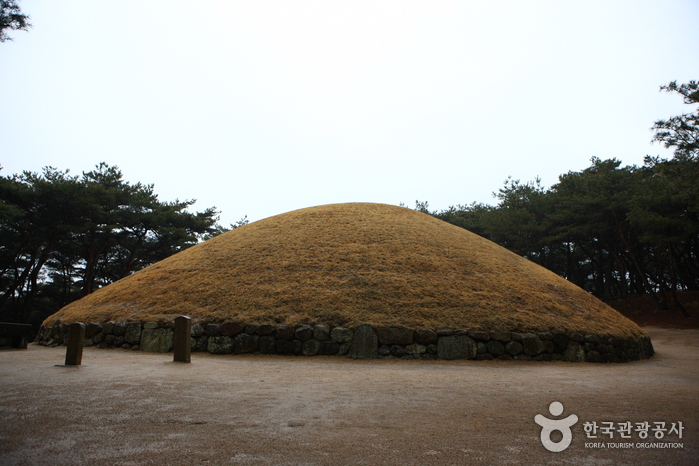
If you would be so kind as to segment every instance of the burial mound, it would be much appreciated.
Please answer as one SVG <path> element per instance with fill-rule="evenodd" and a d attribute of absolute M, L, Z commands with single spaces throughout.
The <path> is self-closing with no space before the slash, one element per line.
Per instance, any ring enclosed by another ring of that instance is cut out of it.
<path fill-rule="evenodd" d="M 234 322 L 295 326 L 316 324 L 351 327 L 364 323 L 375 327 L 448 328 L 489 331 L 597 334 L 620 338 L 646 337 L 646 333 L 631 321 L 585 291 L 553 273 L 473 233 L 420 212 L 401 207 L 367 203 L 348 203 L 313 207 L 285 213 L 240 227 L 179 253 L 97 291 L 61 309 L 43 323 L 45 327 L 79 321 L 102 323 L 112 321 L 151 322 L 171 321 L 178 315 L 190 315 L 195 322 L 213 323 Z"/>

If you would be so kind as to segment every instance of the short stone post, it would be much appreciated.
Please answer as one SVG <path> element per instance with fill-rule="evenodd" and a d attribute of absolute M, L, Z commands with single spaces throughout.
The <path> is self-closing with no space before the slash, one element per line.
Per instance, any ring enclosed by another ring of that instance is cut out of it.
<path fill-rule="evenodd" d="M 177 362 L 191 363 L 191 318 L 187 316 L 180 316 L 175 319 L 174 336 L 173 346 L 174 348 L 174 361 Z"/>
<path fill-rule="evenodd" d="M 70 324 L 68 338 L 65 362 L 65 366 L 74 366 L 81 365 L 86 328 L 84 323 L 75 322 L 75 323 Z"/>

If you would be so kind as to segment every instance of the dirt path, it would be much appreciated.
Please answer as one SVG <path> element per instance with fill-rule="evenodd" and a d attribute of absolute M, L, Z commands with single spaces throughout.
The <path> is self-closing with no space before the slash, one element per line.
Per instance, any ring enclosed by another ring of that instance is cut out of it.
<path fill-rule="evenodd" d="M 533 464 L 699 464 L 699 330 L 649 329 L 657 352 L 653 359 L 626 364 L 552 363 L 492 361 L 355 361 L 334 357 L 222 356 L 194 353 L 192 365 L 172 363 L 172 355 L 86 348 L 81 368 L 55 367 L 65 358 L 65 348 L 47 348 L 30 345 L 28 350 L 0 350 L 0 464 L 122 464 L 186 464 L 423 465 L 520 463 Z M 599 435 L 597 440 L 585 439 L 584 421 L 649 422 L 684 423 L 683 439 L 672 433 L 661 440 L 641 440 L 635 431 L 628 440 Z M 566 407 L 562 417 L 577 414 L 571 446 L 561 453 L 548 452 L 539 439 L 541 428 L 532 421 L 537 413 L 549 417 L 548 406 L 556 400 Z M 684 448 L 666 449 L 636 448 L 636 442 L 681 442 Z M 586 448 L 586 443 L 623 442 L 635 445 L 631 448 Z"/>

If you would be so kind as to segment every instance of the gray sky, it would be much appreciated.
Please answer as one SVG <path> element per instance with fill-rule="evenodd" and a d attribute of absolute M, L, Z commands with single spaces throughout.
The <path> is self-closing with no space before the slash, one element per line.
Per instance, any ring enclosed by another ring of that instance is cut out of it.
<path fill-rule="evenodd" d="M 14 41 L 0 44 L 0 161 L 5 175 L 50 165 L 79 174 L 103 161 L 120 167 L 129 182 L 154 183 L 161 200 L 197 199 L 194 210 L 215 206 L 222 211 L 221 224 L 228 225 L 245 215 L 254 220 L 313 205 L 356 201 L 414 205 L 415 200 L 428 201 L 434 210 L 477 201 L 495 203 L 491 195 L 508 176 L 527 181 L 539 176 L 546 187 L 556 183 L 559 174 L 588 167 L 591 156 L 621 159 L 624 164 L 641 164 L 645 154 L 671 156 L 669 151 L 651 142 L 653 121 L 691 110 L 677 97 L 657 91 L 661 84 L 699 79 L 699 4 L 696 0 L 630 1 L 313 1 L 162 1 L 24 0 L 19 4 L 35 26 L 28 32 L 11 32 Z"/>

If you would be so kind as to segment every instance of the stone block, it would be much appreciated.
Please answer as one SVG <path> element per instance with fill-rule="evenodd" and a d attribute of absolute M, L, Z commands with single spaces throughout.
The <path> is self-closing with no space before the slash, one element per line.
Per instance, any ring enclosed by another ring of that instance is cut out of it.
<path fill-rule="evenodd" d="M 250 335 L 256 334 L 260 326 L 256 324 L 247 324 L 244 329 L 244 333 L 246 333 Z"/>
<path fill-rule="evenodd" d="M 339 353 L 340 345 L 339 343 L 332 341 L 324 341 L 320 343 L 319 355 L 336 355 Z"/>
<path fill-rule="evenodd" d="M 228 336 L 208 336 L 207 351 L 212 354 L 228 354 L 232 353 L 233 349 L 233 339 Z"/>
<path fill-rule="evenodd" d="M 313 337 L 314 331 L 313 327 L 306 325 L 302 325 L 295 330 L 294 334 L 294 338 L 303 341 L 309 340 Z"/>
<path fill-rule="evenodd" d="M 556 333 L 553 338 L 554 348 L 556 353 L 563 353 L 566 349 L 570 340 L 569 336 L 564 333 Z"/>
<path fill-rule="evenodd" d="M 522 345 L 524 354 L 531 356 L 535 356 L 545 351 L 545 348 L 543 343 L 539 337 L 531 333 L 526 333 L 521 335 L 522 339 L 521 340 Z"/>
<path fill-rule="evenodd" d="M 354 328 L 354 336 L 351 342 L 348 354 L 349 357 L 353 359 L 370 359 L 378 357 L 378 338 L 373 328 L 367 324 L 360 324 Z"/>
<path fill-rule="evenodd" d="M 202 352 L 207 352 L 208 350 L 208 341 L 209 337 L 205 335 L 202 335 L 196 339 L 196 347 L 192 347 L 197 351 Z"/>
<path fill-rule="evenodd" d="M 124 336 L 126 331 L 126 327 L 128 323 L 129 322 L 123 321 L 114 322 L 113 333 L 116 336 Z"/>
<path fill-rule="evenodd" d="M 338 355 L 342 356 L 346 356 L 349 352 L 349 351 L 351 344 L 350 342 L 346 342 L 340 344 L 338 352 Z"/>
<path fill-rule="evenodd" d="M 132 322 L 127 324 L 126 329 L 124 336 L 125 342 L 131 344 L 129 345 L 139 344 L 141 337 L 141 323 L 137 322 Z"/>
<path fill-rule="evenodd" d="M 402 357 L 406 355 L 407 354 L 405 350 L 399 345 L 392 345 L 390 348 L 390 354 L 396 357 Z"/>
<path fill-rule="evenodd" d="M 302 350 L 302 356 L 316 356 L 319 352 L 321 343 L 317 340 L 313 339 L 310 339 L 303 341 Z"/>
<path fill-rule="evenodd" d="M 259 349 L 260 353 L 265 354 L 274 354 L 277 352 L 276 347 L 276 340 L 274 336 L 266 335 L 264 336 L 260 336 L 259 343 Z"/>
<path fill-rule="evenodd" d="M 423 328 L 415 330 L 413 338 L 416 343 L 424 345 L 431 344 L 436 344 L 438 340 L 437 334 L 434 330 L 427 328 Z"/>
<path fill-rule="evenodd" d="M 277 339 L 276 344 L 277 354 L 288 354 L 297 355 L 301 354 L 303 346 L 303 342 L 301 340 L 297 340 Z"/>
<path fill-rule="evenodd" d="M 505 354 L 505 347 L 501 341 L 495 340 L 491 340 L 485 344 L 487 352 L 495 357 Z"/>
<path fill-rule="evenodd" d="M 315 325 L 314 328 L 313 339 L 314 339 L 320 342 L 330 340 L 330 330 L 327 326 L 323 325 Z"/>
<path fill-rule="evenodd" d="M 554 343 L 550 340 L 542 340 L 542 344 L 544 345 L 544 351 L 547 353 L 554 353 L 555 351 L 555 347 Z"/>
<path fill-rule="evenodd" d="M 152 328 L 142 330 L 140 344 L 140 349 L 147 352 L 154 352 L 163 353 L 171 351 L 173 348 L 173 343 L 174 337 L 172 331 L 168 329 Z"/>
<path fill-rule="evenodd" d="M 477 341 L 479 341 L 486 342 L 490 340 L 490 335 L 488 332 L 476 330 L 471 330 L 469 334 L 471 338 L 472 338 Z"/>
<path fill-rule="evenodd" d="M 268 324 L 264 324 L 259 326 L 257 330 L 257 334 L 261 336 L 273 336 L 275 332 L 276 328 L 272 325 Z"/>
<path fill-rule="evenodd" d="M 505 346 L 505 352 L 511 356 L 516 356 L 522 353 L 523 351 L 523 346 L 520 342 L 514 341 L 509 341 Z"/>
<path fill-rule="evenodd" d="M 353 337 L 354 333 L 352 329 L 341 327 L 334 327 L 331 332 L 331 339 L 339 343 L 347 343 L 351 341 Z"/>
<path fill-rule="evenodd" d="M 494 331 L 490 333 L 490 335 L 491 339 L 503 342 L 508 342 L 511 340 L 511 336 L 510 332 L 500 331 Z"/>
<path fill-rule="evenodd" d="M 239 333 L 233 340 L 233 351 L 235 354 L 250 353 L 257 352 L 259 349 L 259 335 L 252 335 L 245 333 Z"/>
<path fill-rule="evenodd" d="M 97 323 L 90 323 L 86 325 L 85 339 L 86 338 L 92 338 L 97 334 L 102 332 L 102 325 L 101 325 Z"/>
<path fill-rule="evenodd" d="M 275 332 L 275 336 L 277 340 L 292 340 L 294 337 L 295 328 L 288 325 L 279 325 Z"/>
<path fill-rule="evenodd" d="M 438 342 L 437 349 L 439 358 L 447 360 L 464 359 L 474 359 L 477 354 L 477 345 L 475 341 L 468 336 L 464 335 L 455 335 L 451 336 L 441 337 Z"/>
<path fill-rule="evenodd" d="M 585 351 L 582 345 L 575 341 L 570 341 L 563 355 L 564 361 L 575 362 L 585 362 Z"/>
<path fill-rule="evenodd" d="M 115 323 L 110 321 L 103 324 L 103 326 L 102 333 L 106 335 L 113 335 L 114 333 L 114 329 Z"/>
<path fill-rule="evenodd" d="M 219 325 L 219 331 L 221 335 L 226 336 L 233 337 L 239 334 L 244 332 L 245 328 L 245 324 L 238 322 L 227 322 Z"/>
<path fill-rule="evenodd" d="M 392 345 L 407 345 L 413 343 L 413 331 L 403 327 L 377 327 L 376 332 L 378 340 L 381 344 Z"/>
<path fill-rule="evenodd" d="M 413 355 L 418 354 L 418 355 L 426 353 L 426 346 L 418 344 L 419 343 L 414 343 L 411 345 L 409 345 L 405 347 L 405 353 Z"/>
<path fill-rule="evenodd" d="M 191 326 L 191 336 L 195 338 L 196 338 L 200 337 L 205 334 L 205 330 L 203 326 L 199 324 L 195 324 Z"/>
<path fill-rule="evenodd" d="M 594 350 L 591 350 L 586 353 L 586 358 L 588 362 L 590 362 L 597 363 L 602 362 L 602 355 L 598 352 Z"/>
<path fill-rule="evenodd" d="M 381 345 L 378 350 L 378 356 L 382 358 L 390 357 L 391 355 L 391 350 L 389 346 L 387 345 Z"/>

